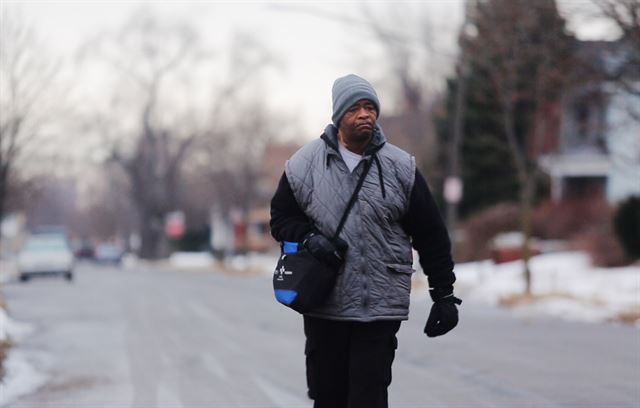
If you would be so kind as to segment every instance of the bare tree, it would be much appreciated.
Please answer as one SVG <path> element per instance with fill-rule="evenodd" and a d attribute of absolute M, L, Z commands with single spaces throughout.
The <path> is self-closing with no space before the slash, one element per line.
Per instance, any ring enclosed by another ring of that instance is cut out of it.
<path fill-rule="evenodd" d="M 625 46 L 624 53 L 621 55 L 622 61 L 617 63 L 617 69 L 609 75 L 607 79 L 615 81 L 620 84 L 625 91 L 637 97 L 640 97 L 640 1 L 636 0 L 592 0 L 598 9 L 600 17 L 604 18 L 612 22 L 620 31 L 620 37 L 619 41 Z"/>
<path fill-rule="evenodd" d="M 527 294 L 531 292 L 531 274 L 529 264 L 530 253 L 529 242 L 531 234 L 531 216 L 537 181 L 541 174 L 536 161 L 548 126 L 545 108 L 558 100 L 570 73 L 569 67 L 573 66 L 572 59 L 572 39 L 565 33 L 563 21 L 558 14 L 554 0 L 542 0 L 532 3 L 522 0 L 476 0 L 473 20 L 478 34 L 468 38 L 466 47 L 474 63 L 486 70 L 501 106 L 502 126 L 516 167 L 520 188 L 519 197 L 521 212 L 521 230 L 524 236 L 522 247 Z"/>
<path fill-rule="evenodd" d="M 209 145 L 211 156 L 217 165 L 209 169 L 208 173 L 223 207 L 229 208 L 234 207 L 239 209 L 245 219 L 250 210 L 256 206 L 263 203 L 258 190 L 258 184 L 262 171 L 262 165 L 266 147 L 275 137 L 275 130 L 273 125 L 276 121 L 270 117 L 263 102 L 258 100 L 253 103 L 241 106 L 234 119 L 222 133 L 224 140 L 224 148 L 215 150 Z"/>
<path fill-rule="evenodd" d="M 257 189 L 263 155 L 267 145 L 275 136 L 275 129 L 278 119 L 268 110 L 260 91 L 260 76 L 266 68 L 279 66 L 277 58 L 259 41 L 251 35 L 239 33 L 233 38 L 230 48 L 229 63 L 229 74 L 223 85 L 214 90 L 216 97 L 210 114 L 209 131 L 199 147 L 207 154 L 203 156 L 206 172 L 213 187 L 219 206 L 227 210 L 234 207 L 240 210 L 245 220 L 248 213 L 259 201 Z"/>
<path fill-rule="evenodd" d="M 386 62 L 389 66 L 391 76 L 398 87 L 401 105 L 401 111 L 412 111 L 424 109 L 429 102 L 438 92 L 443 79 L 449 69 L 454 55 L 441 49 L 439 45 L 444 33 L 455 30 L 453 26 L 449 27 L 441 25 L 435 22 L 431 14 L 432 9 L 423 5 L 418 6 L 405 4 L 401 7 L 395 5 L 388 5 L 384 11 L 384 16 L 378 16 L 368 7 L 363 7 L 363 13 L 367 19 L 362 23 L 369 31 L 373 33 L 384 54 Z"/>
<path fill-rule="evenodd" d="M 193 111 L 177 109 L 178 104 L 172 104 L 172 97 L 179 93 L 169 86 L 180 87 L 181 81 L 173 82 L 186 64 L 197 58 L 197 38 L 195 32 L 185 23 L 161 21 L 151 14 L 140 12 L 132 17 L 115 36 L 101 36 L 85 46 L 85 55 L 97 56 L 124 79 L 113 101 L 114 108 L 123 103 L 123 95 L 132 95 L 128 99 L 135 102 L 130 113 L 134 117 L 131 131 L 122 125 L 128 120 L 123 112 L 111 111 L 97 116 L 92 124 L 109 145 L 110 162 L 117 164 L 125 173 L 129 182 L 129 193 L 138 215 L 141 242 L 140 255 L 146 258 L 153 258 L 161 255 L 162 249 L 164 218 L 168 212 L 176 209 L 181 167 L 195 141 L 204 131 L 193 118 Z"/>
<path fill-rule="evenodd" d="M 41 138 L 42 128 L 53 119 L 53 109 L 49 95 L 52 84 L 58 72 L 58 65 L 50 60 L 38 42 L 34 33 L 19 16 L 3 8 L 1 17 L 0 54 L 0 132 L 0 221 L 3 218 L 10 192 L 10 180 L 17 180 L 15 172 L 30 150 L 36 148 Z"/>
<path fill-rule="evenodd" d="M 446 34 L 455 30 L 454 26 L 434 19 L 432 5 L 420 4 L 395 4 L 379 8 L 384 14 L 374 13 L 375 9 L 363 6 L 363 14 L 366 18 L 365 26 L 381 50 L 382 60 L 385 65 L 388 82 L 395 85 L 398 106 L 393 115 L 386 114 L 381 120 L 382 125 L 389 133 L 390 140 L 415 155 L 418 167 L 429 179 L 432 185 L 440 185 L 443 177 L 447 170 L 438 160 L 442 147 L 437 138 L 434 114 L 445 77 L 449 72 L 455 57 L 454 53 L 446 51 L 442 44 Z"/>
<path fill-rule="evenodd" d="M 230 69 L 226 76 L 219 71 L 227 62 L 225 58 L 216 59 L 216 67 L 205 64 L 212 59 L 198 44 L 196 33 L 186 23 L 162 21 L 144 11 L 135 15 L 116 35 L 98 38 L 85 46 L 85 52 L 97 56 L 123 79 L 106 113 L 92 117 L 93 126 L 110 145 L 109 162 L 118 165 L 126 174 L 130 188 L 129 194 L 138 214 L 141 243 L 140 255 L 149 259 L 162 255 L 165 241 L 163 232 L 164 220 L 168 212 L 180 209 L 188 200 L 188 192 L 182 185 L 184 171 L 192 172 L 204 168 L 213 173 L 222 168 L 233 157 L 234 167 L 256 158 L 246 152 L 236 155 L 231 153 L 232 147 L 244 140 L 253 140 L 252 147 L 260 145 L 261 129 L 255 128 L 253 134 L 240 137 L 242 127 L 258 119 L 255 113 L 240 109 L 242 91 L 258 72 L 270 64 L 271 58 L 251 36 L 237 35 L 231 46 L 231 52 L 220 57 L 228 57 Z M 127 100 L 135 102 L 132 126 L 126 126 L 132 110 L 117 112 Z M 205 69 L 215 69 L 221 79 L 219 85 L 209 82 L 210 75 L 200 75 Z M 218 185 L 238 184 L 240 180 L 234 172 L 232 177 L 219 181 Z M 244 125 L 231 130 L 231 117 Z M 198 99 L 196 95 L 204 89 L 207 94 L 204 99 Z M 251 183 L 254 177 L 244 177 Z M 244 111 L 241 118 L 236 111 Z M 226 173 L 218 171 L 217 176 Z"/>

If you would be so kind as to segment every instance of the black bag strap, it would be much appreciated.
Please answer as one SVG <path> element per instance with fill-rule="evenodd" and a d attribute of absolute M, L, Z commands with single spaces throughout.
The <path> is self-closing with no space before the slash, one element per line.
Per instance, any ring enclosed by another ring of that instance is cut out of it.
<path fill-rule="evenodd" d="M 365 167 L 362 173 L 359 178 L 358 182 L 354 191 L 349 201 L 340 221 L 335 233 L 333 236 L 334 241 L 338 237 L 343 228 L 347 218 L 357 198 L 359 192 L 363 184 L 365 178 L 372 164 L 373 156 L 365 162 Z"/>

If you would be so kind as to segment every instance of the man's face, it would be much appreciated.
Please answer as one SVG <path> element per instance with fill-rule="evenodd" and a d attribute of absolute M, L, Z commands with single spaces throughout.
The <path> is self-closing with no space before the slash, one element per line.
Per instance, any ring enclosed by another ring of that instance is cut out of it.
<path fill-rule="evenodd" d="M 357 102 L 348 109 L 342 118 L 339 124 L 339 130 L 344 136 L 347 142 L 361 143 L 367 140 L 371 137 L 376 121 L 377 114 L 375 106 L 370 100 L 362 99 Z"/>

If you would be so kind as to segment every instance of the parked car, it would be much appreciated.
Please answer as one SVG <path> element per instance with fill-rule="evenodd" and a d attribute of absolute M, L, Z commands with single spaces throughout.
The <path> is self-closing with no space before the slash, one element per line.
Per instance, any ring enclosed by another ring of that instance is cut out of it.
<path fill-rule="evenodd" d="M 24 246 L 19 252 L 17 262 L 19 277 L 20 281 L 28 281 L 32 276 L 45 275 L 60 275 L 71 281 L 73 278 L 73 270 L 75 262 L 75 258 L 66 238 L 65 234 L 55 233 L 39 233 L 31 236 L 26 242 Z"/>
<path fill-rule="evenodd" d="M 80 259 L 93 260 L 95 257 L 95 250 L 93 246 L 88 242 L 84 241 L 79 244 L 79 245 L 75 251 L 75 255 L 76 259 Z"/>
<path fill-rule="evenodd" d="M 95 249 L 94 260 L 99 263 L 111 264 L 115 264 L 117 265 L 121 263 L 124 253 L 123 249 L 117 245 L 105 243 L 97 245 Z"/>
<path fill-rule="evenodd" d="M 30 231 L 32 235 L 43 235 L 54 234 L 61 235 L 68 239 L 69 235 L 66 227 L 62 225 L 40 225 L 33 227 Z"/>

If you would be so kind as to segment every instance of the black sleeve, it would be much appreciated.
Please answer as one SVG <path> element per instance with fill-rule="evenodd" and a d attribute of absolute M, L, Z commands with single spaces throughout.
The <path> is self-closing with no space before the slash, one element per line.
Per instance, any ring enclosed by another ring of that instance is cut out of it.
<path fill-rule="evenodd" d="M 426 182 L 420 173 L 416 168 L 415 181 L 410 197 L 410 202 L 408 211 L 402 219 L 401 224 L 406 233 L 411 236 L 413 248 L 418 252 L 420 264 L 428 278 L 430 288 L 450 288 L 456 279 L 453 270 L 454 265 L 451 253 L 451 242 L 446 227 Z"/>
<path fill-rule="evenodd" d="M 271 201 L 271 207 L 270 212 L 271 216 L 270 225 L 272 236 L 278 241 L 302 242 L 305 235 L 314 230 L 313 224 L 300 207 L 296 200 L 285 173 L 283 173 L 276 191 Z"/>

